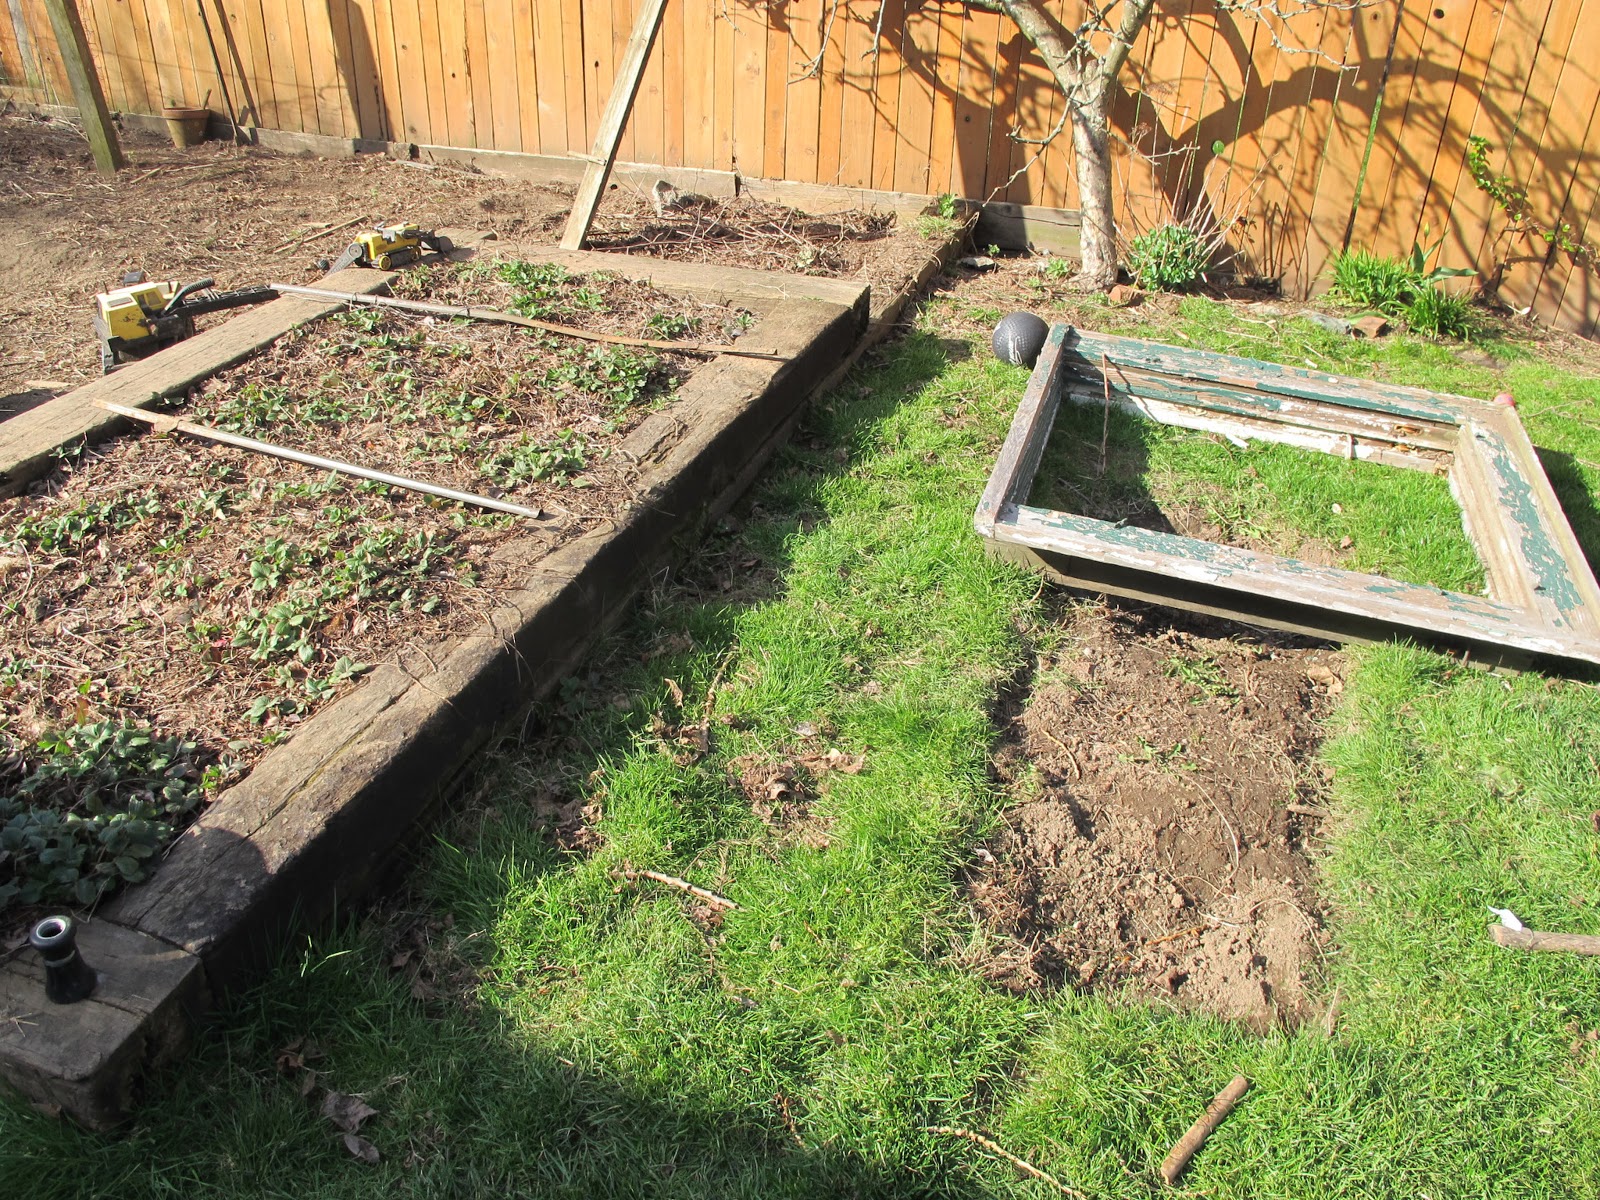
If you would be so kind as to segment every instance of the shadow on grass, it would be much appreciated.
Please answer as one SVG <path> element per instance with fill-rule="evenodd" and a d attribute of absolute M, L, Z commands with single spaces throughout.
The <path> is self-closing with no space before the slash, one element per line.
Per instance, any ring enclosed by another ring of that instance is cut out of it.
<path fill-rule="evenodd" d="M 618 927 L 632 918 L 606 879 L 577 879 L 589 859 L 581 809 L 595 772 L 636 753 L 643 739 L 667 736 L 654 727 L 672 687 L 694 696 L 679 720 L 690 727 L 738 639 L 738 619 L 784 594 L 799 536 L 830 520 L 826 493 L 909 394 L 938 378 L 950 360 L 937 338 L 915 333 L 894 347 L 892 369 L 878 356 L 827 397 L 765 471 L 753 494 L 645 598 L 635 616 L 502 742 L 449 817 L 415 848 L 416 892 L 391 895 L 373 911 L 347 915 L 330 931 L 294 934 L 268 980 L 230 999 L 191 1058 L 157 1075 L 136 1123 L 116 1136 L 90 1135 L 10 1102 L 0 1107 L 0 1172 L 16 1194 L 32 1197 L 190 1193 L 233 1195 L 666 1196 L 987 1195 L 957 1164 L 968 1157 L 955 1148 L 928 1150 L 925 1137 L 878 1155 L 831 1139 L 807 1146 L 780 1086 L 759 1099 L 712 1080 L 699 1096 L 681 1078 L 706 1078 L 705 1048 L 672 1051 L 631 1059 L 601 1038 L 588 1058 L 570 1048 L 579 1041 L 504 1011 L 537 1012 L 554 979 L 575 980 L 595 965 L 576 953 L 512 966 L 516 904 L 537 893 L 559 904 L 595 892 L 596 929 Z M 375 1168 L 351 1159 L 319 1107 L 328 1091 L 360 1092 L 379 1114 L 360 1130 L 384 1156 Z M 701 811 L 670 848 L 689 855 L 730 835 L 730 822 Z M 319 1056 L 288 1067 L 282 1051 L 303 1038 L 316 1044 Z M 683 980 L 684 996 L 705 1006 L 705 979 Z M 717 798 L 685 796 L 701 810 Z M 732 792 L 719 770 L 710 785 Z"/>

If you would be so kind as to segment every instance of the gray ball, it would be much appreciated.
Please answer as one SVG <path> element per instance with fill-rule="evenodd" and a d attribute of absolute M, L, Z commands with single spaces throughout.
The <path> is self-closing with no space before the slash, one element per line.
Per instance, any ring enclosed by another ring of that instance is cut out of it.
<path fill-rule="evenodd" d="M 1006 316 L 997 324 L 992 337 L 992 347 L 996 356 L 1004 362 L 1032 367 L 1044 345 L 1049 333 L 1049 325 L 1035 314 L 1019 310 Z"/>

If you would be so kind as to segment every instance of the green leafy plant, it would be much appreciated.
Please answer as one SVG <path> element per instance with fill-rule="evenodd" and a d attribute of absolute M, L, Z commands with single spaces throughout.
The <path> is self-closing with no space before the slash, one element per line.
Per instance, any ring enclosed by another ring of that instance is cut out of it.
<path fill-rule="evenodd" d="M 1404 315 L 1407 325 L 1416 332 L 1433 337 L 1469 338 L 1475 330 L 1471 304 L 1466 296 L 1430 287 L 1419 294 L 1406 309 Z"/>
<path fill-rule="evenodd" d="M 696 332 L 699 326 L 699 320 L 685 315 L 666 313 L 657 313 L 650 317 L 644 327 L 645 336 L 659 340 L 670 340 L 682 337 Z"/>
<path fill-rule="evenodd" d="M 936 210 L 939 217 L 948 221 L 957 220 L 960 214 L 960 200 L 952 193 L 944 193 L 937 197 L 936 204 Z"/>
<path fill-rule="evenodd" d="M 587 441 L 573 431 L 567 429 L 547 444 L 524 437 L 512 446 L 499 449 L 485 458 L 480 466 L 483 474 L 503 487 L 512 487 L 525 482 L 543 481 L 562 483 L 583 470 L 587 463 Z"/>
<path fill-rule="evenodd" d="M 72 726 L 48 734 L 31 748 L 8 740 L 0 746 L 0 911 L 13 902 L 90 905 L 121 881 L 137 882 L 148 875 L 150 861 L 171 838 L 178 822 L 202 803 L 207 775 L 196 758 L 196 746 L 177 738 L 158 738 L 148 728 L 106 721 Z"/>
<path fill-rule="evenodd" d="M 1404 318 L 1414 331 L 1433 336 L 1466 337 L 1472 332 L 1470 305 L 1465 296 L 1448 293 L 1440 287 L 1447 279 L 1475 275 L 1472 269 L 1432 265 L 1442 246 L 1442 238 L 1429 249 L 1416 241 L 1405 261 L 1375 255 L 1363 248 L 1339 253 L 1331 260 L 1332 291 L 1337 295 L 1388 316 Z"/>
<path fill-rule="evenodd" d="M 1134 237 L 1129 244 L 1125 265 L 1139 286 L 1156 291 L 1184 291 L 1203 280 L 1211 262 L 1212 248 L 1199 232 L 1183 223 L 1170 223 L 1157 226 Z"/>
<path fill-rule="evenodd" d="M 618 410 L 625 409 L 639 402 L 651 389 L 661 369 L 661 359 L 656 355 L 619 346 L 598 345 L 564 359 L 548 373 L 547 382 L 554 387 L 566 386 L 589 395 L 609 399 Z"/>
<path fill-rule="evenodd" d="M 1510 232 L 1524 233 L 1542 240 L 1552 247 L 1570 254 L 1584 267 L 1592 269 L 1597 261 L 1596 247 L 1578 240 L 1572 226 L 1559 218 L 1553 223 L 1539 219 L 1526 190 L 1508 175 L 1494 172 L 1487 160 L 1492 147 L 1487 138 L 1480 135 L 1469 135 L 1466 164 L 1476 186 L 1496 202 L 1512 223 Z"/>
<path fill-rule="evenodd" d="M 592 286 L 577 284 L 573 276 L 558 264 L 507 261 L 499 264 L 497 272 L 500 279 L 513 285 L 516 290 L 509 307 L 519 314 L 538 319 L 558 318 L 582 311 L 598 311 L 604 307 L 604 296 Z"/>
<path fill-rule="evenodd" d="M 1055 256 L 1046 260 L 1042 265 L 1041 272 L 1045 277 L 1056 280 L 1063 280 L 1068 278 L 1075 272 L 1075 266 L 1072 261 L 1063 257 Z"/>

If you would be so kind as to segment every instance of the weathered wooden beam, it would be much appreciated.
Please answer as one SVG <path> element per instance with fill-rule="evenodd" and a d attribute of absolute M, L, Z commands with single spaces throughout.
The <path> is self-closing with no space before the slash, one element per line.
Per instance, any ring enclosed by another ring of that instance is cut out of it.
<path fill-rule="evenodd" d="M 99 173 L 111 178 L 125 163 L 115 129 L 112 123 L 89 49 L 75 0 L 44 0 L 85 133 Z"/>
<path fill-rule="evenodd" d="M 638 14 L 599 127 L 589 163 L 574 200 L 574 204 L 560 244 L 563 249 L 577 250 L 582 248 L 616 156 L 621 135 L 639 86 L 644 66 L 660 25 L 666 0 L 644 0 Z"/>

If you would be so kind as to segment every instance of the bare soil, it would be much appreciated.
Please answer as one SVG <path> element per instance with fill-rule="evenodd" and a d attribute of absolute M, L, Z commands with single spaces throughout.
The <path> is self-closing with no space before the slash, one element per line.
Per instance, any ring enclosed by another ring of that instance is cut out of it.
<path fill-rule="evenodd" d="M 152 280 L 213 277 L 219 290 L 272 282 L 315 283 L 319 259 L 335 259 L 355 229 L 403 219 L 427 228 L 489 229 L 521 241 L 558 241 L 571 205 L 571 190 L 369 154 L 346 159 L 315 159 L 213 141 L 179 151 L 157 135 L 125 130 L 121 138 L 130 166 L 110 182 L 96 175 L 82 134 L 68 122 L 0 113 L 0 214 L 9 234 L 0 244 L 0 420 L 99 375 L 99 361 L 89 317 L 94 295 L 120 284 L 125 271 L 144 270 Z M 803 274 L 860 277 L 880 295 L 913 277 L 937 246 L 885 214 L 852 212 L 816 217 L 746 197 L 685 208 L 659 220 L 645 194 L 618 187 L 606 195 L 593 228 L 592 247 Z"/>
<path fill-rule="evenodd" d="M 969 876 L 967 890 L 995 937 L 981 965 L 988 978 L 1017 991 L 1059 986 L 1129 995 L 1240 1020 L 1256 1030 L 1295 1025 L 1311 1015 L 1318 960 L 1326 939 L 1310 854 L 1320 819 L 1288 807 L 1316 810 L 1325 782 L 1314 762 L 1322 720 L 1342 686 L 1343 657 L 1321 645 L 1130 605 L 1084 604 L 1070 608 L 1064 648 L 1040 659 L 1002 711 L 1002 736 L 993 769 L 1017 798 Z"/>

